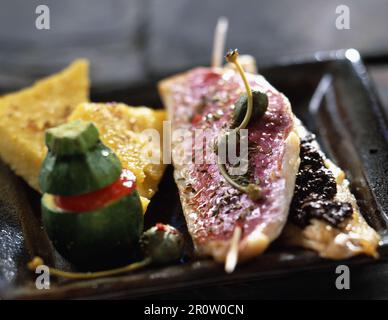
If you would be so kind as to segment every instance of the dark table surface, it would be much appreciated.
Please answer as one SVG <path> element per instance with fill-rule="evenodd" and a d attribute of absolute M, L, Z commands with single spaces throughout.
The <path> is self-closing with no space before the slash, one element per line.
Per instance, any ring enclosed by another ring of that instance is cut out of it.
<path fill-rule="evenodd" d="M 338 290 L 335 285 L 335 281 L 338 274 L 335 273 L 335 268 L 329 270 L 316 272 L 317 271 L 306 272 L 306 271 L 290 276 L 285 275 L 277 278 L 251 281 L 237 284 L 199 288 L 183 291 L 178 291 L 162 295 L 148 296 L 143 299 L 203 299 L 207 300 L 214 299 L 288 299 L 388 299 L 388 263 L 381 262 L 363 267 L 350 268 L 350 290 Z"/>
<path fill-rule="evenodd" d="M 185 0 L 173 0 L 117 1 L 94 0 L 44 1 L 50 8 L 51 30 L 41 31 L 35 28 L 35 9 L 42 1 L 0 0 L 0 93 L 26 86 L 41 76 L 55 72 L 77 57 L 88 57 L 91 61 L 91 74 L 93 86 L 97 88 L 119 85 L 134 86 L 161 76 L 199 64 L 208 64 L 211 50 L 212 36 L 217 17 L 223 15 L 229 17 L 230 25 L 226 46 L 237 47 L 244 53 L 249 53 L 258 58 L 259 66 L 280 61 L 285 57 L 297 55 L 313 55 L 315 51 L 354 47 L 359 50 L 365 60 L 388 116 L 388 58 L 388 38 L 387 27 L 388 1 L 380 0 L 367 1 L 331 0 L 326 1 L 308 0 L 246 1 L 216 0 L 204 2 Z M 152 297 L 157 299 L 168 298 L 229 298 L 233 299 L 282 298 L 316 298 L 375 299 L 388 298 L 388 262 L 378 261 L 370 265 L 350 269 L 350 290 L 337 290 L 335 286 L 335 270 L 301 273 L 274 279 L 258 280 L 231 286 L 226 285 L 206 288 L 197 288 Z M 335 9 L 340 3 L 350 7 L 350 30 L 337 30 L 335 26 Z"/>

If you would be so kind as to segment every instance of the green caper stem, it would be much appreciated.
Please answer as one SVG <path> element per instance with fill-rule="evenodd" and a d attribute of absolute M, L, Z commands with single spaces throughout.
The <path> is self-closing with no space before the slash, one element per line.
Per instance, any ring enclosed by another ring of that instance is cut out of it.
<path fill-rule="evenodd" d="M 222 175 L 225 179 L 227 182 L 240 191 L 247 194 L 252 200 L 256 200 L 260 198 L 260 187 L 257 185 L 253 184 L 249 184 L 246 186 L 241 185 L 236 182 L 230 177 L 228 172 L 227 171 L 225 164 L 219 163 L 218 161 L 218 167 Z"/>
<path fill-rule="evenodd" d="M 136 270 L 142 268 L 151 264 L 153 259 L 147 258 L 139 262 L 135 262 L 130 264 L 123 267 L 113 269 L 94 272 L 70 272 L 50 267 L 49 270 L 50 274 L 59 277 L 70 279 L 94 279 L 99 278 L 121 274 Z M 28 268 L 33 271 L 35 270 L 37 266 L 45 264 L 40 257 L 36 257 L 28 264 Z"/>
<path fill-rule="evenodd" d="M 252 91 L 244 71 L 242 67 L 237 58 L 238 58 L 239 54 L 237 49 L 231 51 L 229 51 L 226 56 L 226 60 L 231 63 L 233 63 L 236 67 L 243 81 L 246 90 L 247 96 L 247 111 L 243 120 L 241 123 L 235 130 L 238 131 L 242 129 L 245 129 L 249 123 L 250 120 L 253 112 L 253 98 Z"/>
<path fill-rule="evenodd" d="M 246 76 L 242 67 L 237 58 L 239 54 L 237 49 L 229 51 L 226 56 L 226 60 L 231 63 L 235 65 L 243 81 L 246 90 L 247 96 L 247 111 L 243 120 L 240 125 L 236 128 L 234 130 L 236 134 L 242 129 L 245 129 L 248 125 L 253 113 L 253 98 L 252 91 L 249 84 Z M 226 167 L 224 163 L 217 162 L 220 171 L 225 180 L 235 188 L 242 192 L 247 194 L 251 199 L 256 200 L 260 197 L 260 187 L 254 184 L 249 184 L 246 186 L 239 184 L 231 178 L 228 172 Z"/>
<path fill-rule="evenodd" d="M 237 189 L 245 193 L 246 191 L 246 187 L 238 184 L 230 177 L 228 172 L 227 171 L 225 164 L 218 162 L 218 167 L 221 173 L 227 182 Z"/>

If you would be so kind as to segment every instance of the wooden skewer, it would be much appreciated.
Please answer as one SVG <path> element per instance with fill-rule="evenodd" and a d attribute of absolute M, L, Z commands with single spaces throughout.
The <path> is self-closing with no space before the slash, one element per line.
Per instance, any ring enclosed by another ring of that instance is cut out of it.
<path fill-rule="evenodd" d="M 220 17 L 217 22 L 217 24 L 215 30 L 213 44 L 212 59 L 211 66 L 214 67 L 222 67 L 224 49 L 225 45 L 225 41 L 228 28 L 228 19 L 224 17 Z"/>
<path fill-rule="evenodd" d="M 236 226 L 233 233 L 229 250 L 226 257 L 225 267 L 225 271 L 228 273 L 232 273 L 234 270 L 237 264 L 238 260 L 239 244 L 242 232 L 242 230 L 240 226 Z"/>

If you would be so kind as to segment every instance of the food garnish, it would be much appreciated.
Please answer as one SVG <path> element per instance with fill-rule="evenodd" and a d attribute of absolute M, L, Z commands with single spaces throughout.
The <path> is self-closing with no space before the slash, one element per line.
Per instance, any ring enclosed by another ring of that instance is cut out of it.
<path fill-rule="evenodd" d="M 71 279 L 93 279 L 127 273 L 153 264 L 158 265 L 165 264 L 178 261 L 182 255 L 184 242 L 182 234 L 175 228 L 169 225 L 159 223 L 153 227 L 144 232 L 141 238 L 140 245 L 144 257 L 142 261 L 132 263 L 123 267 L 95 272 L 70 272 L 61 270 L 54 268 L 49 268 L 50 274 L 59 277 Z M 34 257 L 28 264 L 28 268 L 33 272 L 40 265 L 44 265 L 44 261 L 39 257 Z"/>
<path fill-rule="evenodd" d="M 252 96 L 253 104 L 252 102 L 253 107 L 252 114 L 248 122 L 248 124 L 264 115 L 265 111 L 267 110 L 268 102 L 268 98 L 266 94 L 257 90 L 252 90 Z M 243 123 L 244 119 L 247 114 L 248 102 L 248 98 L 247 94 L 242 94 L 235 104 L 233 117 L 232 122 L 230 127 L 233 129 L 239 127 Z"/>
<path fill-rule="evenodd" d="M 156 264 L 163 264 L 176 261 L 182 256 L 183 244 L 183 238 L 180 232 L 172 226 L 160 223 L 158 223 L 153 227 L 144 232 L 140 240 L 140 245 L 143 252 L 145 256 L 151 258 L 152 262 Z"/>
<path fill-rule="evenodd" d="M 231 126 L 233 133 L 238 136 L 241 129 L 245 129 L 252 120 L 256 120 L 265 113 L 268 105 L 268 99 L 265 93 L 262 93 L 256 89 L 253 93 L 247 79 L 244 71 L 237 58 L 239 54 L 237 49 L 227 52 L 226 59 L 229 63 L 233 63 L 236 67 L 243 81 L 246 90 L 246 94 L 241 95 L 235 104 L 233 119 Z M 230 176 L 225 164 L 218 158 L 218 166 L 221 173 L 227 182 L 240 191 L 246 193 L 251 199 L 256 200 L 260 198 L 260 188 L 257 184 L 249 183 L 246 185 L 241 184 Z M 231 132 L 227 132 L 218 139 L 217 148 L 221 145 L 225 147 L 231 143 L 228 138 Z"/>
<path fill-rule="evenodd" d="M 139 196 L 136 187 L 136 177 L 128 170 L 121 170 L 121 164 L 116 155 L 99 140 L 99 132 L 92 122 L 77 120 L 46 131 L 47 156 L 42 166 L 40 178 L 40 187 L 44 194 L 42 198 L 42 222 L 57 251 L 74 264 L 85 266 L 97 266 L 104 256 L 104 261 L 127 258 L 137 245 L 143 226 L 143 212 Z"/>

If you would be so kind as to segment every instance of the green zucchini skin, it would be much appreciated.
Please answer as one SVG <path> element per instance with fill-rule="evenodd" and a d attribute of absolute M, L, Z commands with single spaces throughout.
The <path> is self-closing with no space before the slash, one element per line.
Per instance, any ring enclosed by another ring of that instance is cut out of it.
<path fill-rule="evenodd" d="M 79 120 L 75 120 L 75 121 L 58 126 L 47 130 L 45 136 L 45 141 L 48 148 L 51 152 L 57 155 L 68 155 L 81 154 L 85 153 L 96 145 L 99 140 L 99 131 L 93 123 Z"/>
<path fill-rule="evenodd" d="M 78 195 L 95 191 L 105 187 L 109 185 L 118 179 L 121 173 L 121 164 L 119 159 L 110 149 L 99 142 L 94 148 L 83 154 L 67 156 L 59 156 L 49 151 L 42 165 L 39 178 L 39 182 L 42 193 L 47 193 L 56 195 L 67 196 Z"/>
<path fill-rule="evenodd" d="M 43 225 L 56 249 L 61 255 L 69 261 L 82 268 L 86 268 L 92 270 L 114 266 L 118 264 L 125 263 L 132 257 L 143 229 L 144 220 L 141 203 L 137 190 L 136 190 L 100 209 L 90 212 L 74 213 L 76 212 L 66 212 L 55 206 L 54 200 L 52 195 L 45 194 L 42 198 L 42 219 Z"/>

